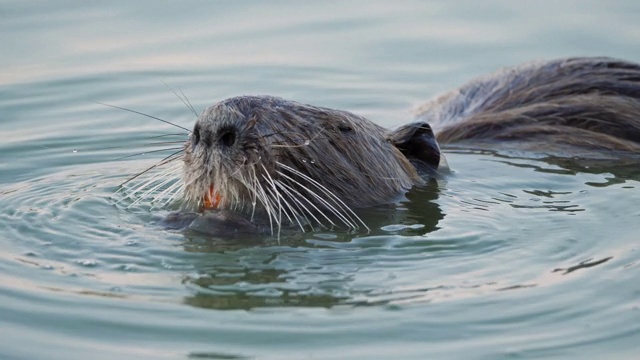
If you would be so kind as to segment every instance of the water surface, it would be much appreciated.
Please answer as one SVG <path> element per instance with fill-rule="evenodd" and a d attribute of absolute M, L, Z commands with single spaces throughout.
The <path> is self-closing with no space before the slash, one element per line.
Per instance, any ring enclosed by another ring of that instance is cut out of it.
<path fill-rule="evenodd" d="M 0 4 L 0 210 L 0 352 L 2 359 L 199 359 L 388 359 L 637 358 L 640 348 L 640 252 L 638 241 L 640 171 L 636 162 L 541 158 L 529 154 L 484 152 L 451 148 L 445 150 L 453 175 L 410 192 L 393 206 L 364 212 L 371 232 L 319 231 L 251 244 L 215 241 L 205 236 L 166 230 L 156 224 L 171 209 L 120 201 L 119 185 L 130 175 L 160 160 L 166 154 L 149 152 L 147 145 L 154 136 L 177 132 L 168 125 L 96 103 L 107 103 L 151 114 L 190 128 L 195 117 L 162 82 L 185 94 L 198 111 L 216 101 L 239 94 L 266 94 L 352 111 L 390 128 L 411 120 L 411 109 L 431 97 L 499 67 L 535 59 L 582 55 L 606 55 L 640 62 L 638 6 L 634 1 L 515 4 L 507 1 L 430 3 L 418 2 L 198 2 L 167 4 L 143 1 L 132 3 L 20 2 Z"/>

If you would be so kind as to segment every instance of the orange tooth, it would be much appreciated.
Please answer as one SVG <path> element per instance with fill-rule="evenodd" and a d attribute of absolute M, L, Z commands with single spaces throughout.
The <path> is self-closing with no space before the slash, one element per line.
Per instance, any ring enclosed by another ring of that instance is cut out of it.
<path fill-rule="evenodd" d="M 218 207 L 220 203 L 221 199 L 221 198 L 220 194 L 216 191 L 215 192 L 214 188 L 212 184 L 209 189 L 205 194 L 203 198 L 203 201 L 204 209 L 214 209 Z"/>

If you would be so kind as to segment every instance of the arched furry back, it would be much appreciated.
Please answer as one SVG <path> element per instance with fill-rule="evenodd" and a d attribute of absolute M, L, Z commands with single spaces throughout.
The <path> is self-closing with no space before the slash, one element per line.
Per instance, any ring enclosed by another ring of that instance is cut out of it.
<path fill-rule="evenodd" d="M 598 57 L 600 58 L 574 58 L 535 62 L 508 68 L 474 80 L 459 89 L 439 97 L 419 107 L 418 119 L 432 124 L 440 144 L 496 141 L 515 145 L 519 148 L 542 150 L 568 146 L 599 150 L 616 150 L 640 152 L 640 65 L 615 59 Z"/>

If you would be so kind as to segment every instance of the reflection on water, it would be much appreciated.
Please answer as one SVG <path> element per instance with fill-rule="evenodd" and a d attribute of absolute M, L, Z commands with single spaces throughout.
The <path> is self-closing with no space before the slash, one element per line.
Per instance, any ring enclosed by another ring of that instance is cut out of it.
<path fill-rule="evenodd" d="M 216 309 L 248 309 L 266 307 L 330 307 L 338 305 L 383 305 L 428 302 L 450 298 L 462 298 L 496 291 L 526 289 L 549 283 L 549 278 L 539 273 L 519 281 L 489 280 L 472 281 L 473 276 L 461 282 L 454 277 L 448 280 L 444 278 L 430 284 L 415 284 L 397 287 L 381 286 L 377 283 L 360 283 L 359 277 L 371 269 L 388 269 L 386 284 L 398 278 L 392 271 L 401 260 L 403 264 L 414 262 L 427 269 L 452 257 L 462 258 L 468 256 L 475 262 L 492 262 L 490 254 L 521 247 L 526 238 L 534 239 L 537 234 L 551 231 L 556 239 L 545 246 L 566 248 L 561 239 L 565 236 L 574 241 L 570 230 L 583 223 L 584 219 L 555 221 L 556 216 L 531 211 L 559 211 L 571 215 L 594 210 L 588 195 L 591 187 L 615 186 L 640 179 L 632 159 L 625 159 L 617 163 L 580 159 L 515 157 L 502 154 L 473 155 L 475 151 L 459 150 L 451 153 L 457 161 L 469 157 L 489 174 L 476 173 L 474 180 L 481 184 L 478 193 L 457 189 L 460 175 L 455 169 L 449 180 L 433 181 L 406 194 L 406 198 L 395 205 L 364 210 L 359 213 L 372 230 L 368 233 L 351 235 L 338 231 L 305 233 L 293 232 L 281 238 L 279 244 L 273 236 L 258 237 L 247 243 L 217 240 L 204 236 L 188 236 L 183 244 L 184 251 L 207 254 L 195 265 L 195 272 L 184 277 L 183 281 L 195 292 L 183 300 L 190 305 Z M 519 169 L 526 174 L 545 174 L 564 181 L 556 182 L 550 190 L 549 178 L 536 186 L 536 181 L 516 182 L 516 188 L 500 183 L 503 178 L 490 176 L 497 169 L 503 169 L 502 176 Z M 601 265 L 611 260 L 613 256 L 595 257 L 556 264 L 541 271 L 551 273 L 560 271 L 564 274 Z M 586 174 L 595 174 L 599 180 L 579 181 Z M 551 227 L 537 225 L 551 219 Z M 449 219 L 451 224 L 442 226 L 441 221 Z M 574 178 L 562 187 L 567 176 Z M 490 258 L 478 259 L 480 253 Z"/>
<path fill-rule="evenodd" d="M 443 215 L 436 201 L 439 190 L 438 182 L 432 180 L 424 186 L 414 189 L 406 195 L 406 199 L 393 206 L 385 206 L 359 211 L 358 215 L 368 224 L 372 231 L 350 234 L 338 229 L 322 232 L 300 233 L 298 229 L 289 229 L 279 240 L 271 236 L 258 236 L 242 242 L 212 238 L 208 235 L 188 236 L 183 244 L 185 251 L 207 253 L 206 262 L 194 264 L 197 275 L 186 276 L 182 281 L 193 286 L 196 294 L 184 299 L 190 305 L 220 309 L 249 309 L 259 307 L 301 306 L 306 307 L 329 307 L 341 304 L 355 304 L 363 301 L 354 299 L 374 294 L 378 298 L 384 294 L 387 300 L 375 300 L 374 304 L 380 304 L 406 297 L 405 290 L 396 293 L 373 288 L 358 289 L 353 287 L 355 273 L 375 264 L 378 255 L 415 255 L 421 252 L 436 252 L 446 246 L 445 242 L 432 242 L 424 237 L 436 229 Z M 413 240 L 396 243 L 392 240 L 394 236 Z M 255 247 L 261 245 L 261 249 L 257 253 Z M 346 268 L 344 260 L 350 264 Z"/>

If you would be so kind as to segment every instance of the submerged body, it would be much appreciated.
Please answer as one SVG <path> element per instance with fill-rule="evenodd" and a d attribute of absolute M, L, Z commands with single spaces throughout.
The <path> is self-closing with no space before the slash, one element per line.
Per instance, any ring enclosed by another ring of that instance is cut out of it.
<path fill-rule="evenodd" d="M 532 63 L 506 69 L 475 80 L 460 88 L 424 104 L 419 110 L 417 121 L 391 132 L 353 113 L 307 105 L 268 96 L 256 97 L 246 96 L 227 99 L 207 109 L 199 116 L 189 140 L 185 143 L 183 160 L 184 200 L 194 209 L 211 209 L 236 212 L 253 218 L 261 216 L 273 227 L 289 223 L 304 229 L 315 224 L 332 225 L 340 223 L 351 229 L 364 225 L 352 210 L 391 202 L 412 187 L 422 183 L 437 172 L 442 160 L 438 143 L 485 147 L 514 148 L 539 152 L 571 155 L 573 151 L 617 151 L 640 153 L 640 65 L 606 58 L 576 58 Z"/>

